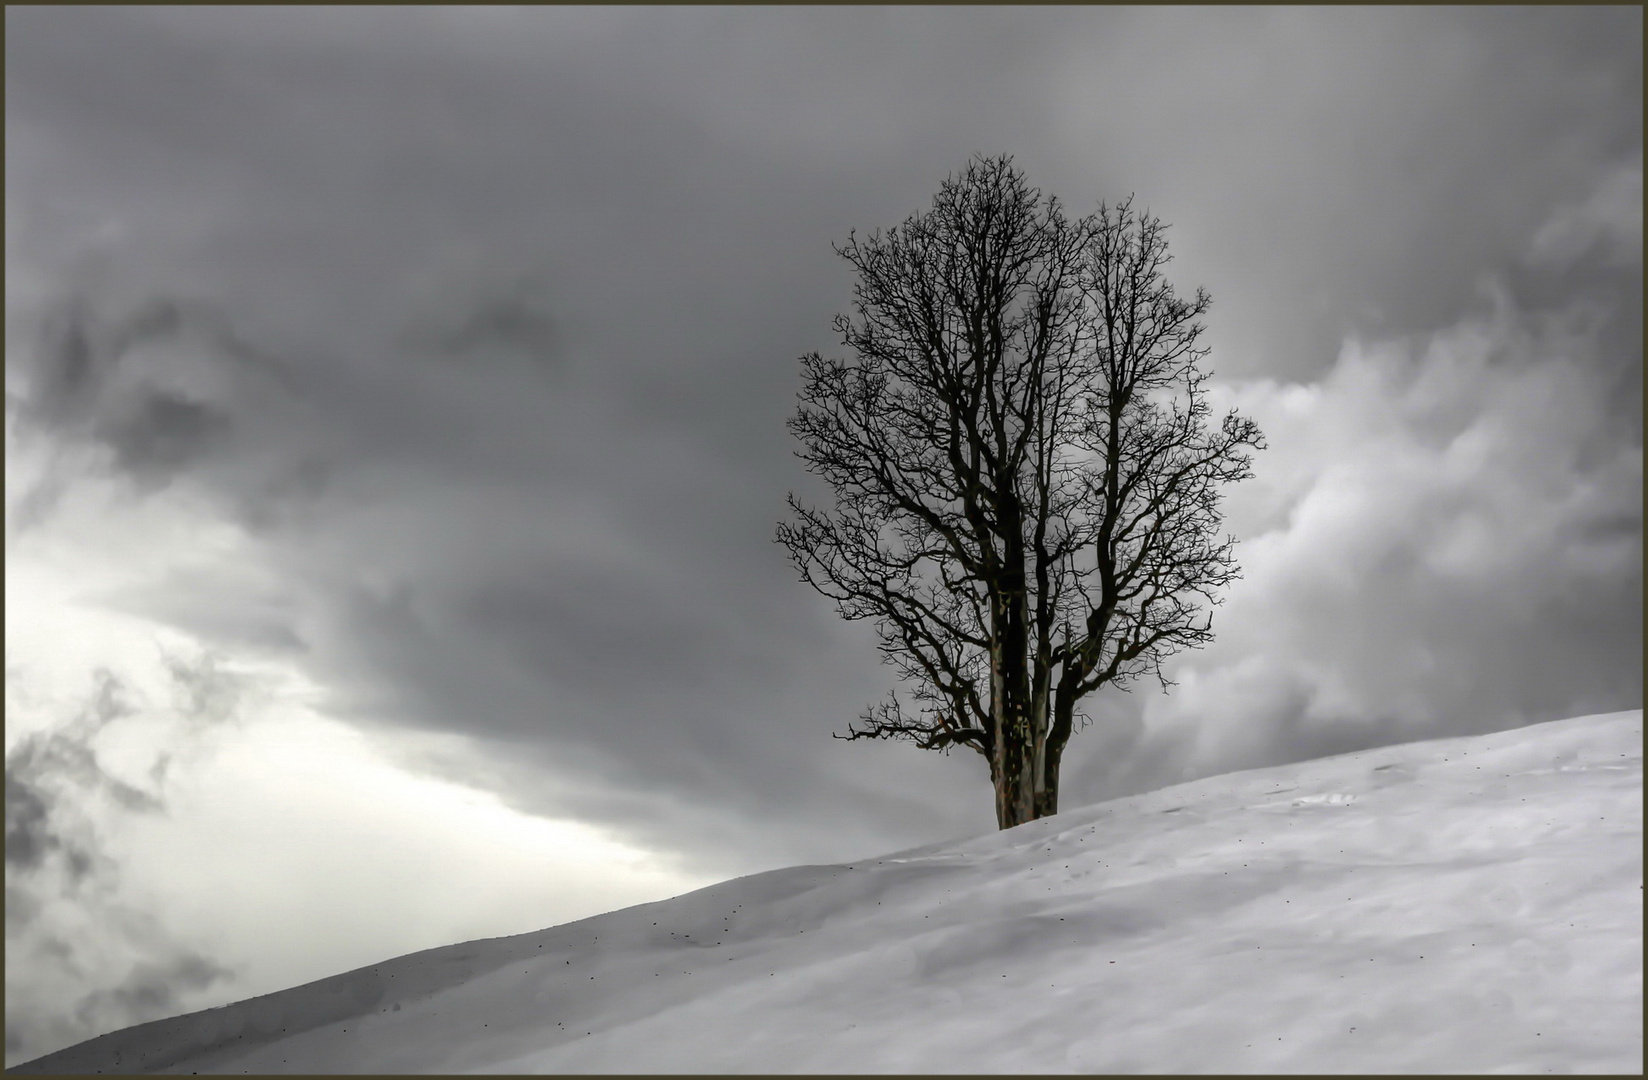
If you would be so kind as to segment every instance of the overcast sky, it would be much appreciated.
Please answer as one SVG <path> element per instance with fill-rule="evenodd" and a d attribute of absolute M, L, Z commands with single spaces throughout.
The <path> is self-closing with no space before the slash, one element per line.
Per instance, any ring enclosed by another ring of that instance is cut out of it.
<path fill-rule="evenodd" d="M 1216 644 L 1175 661 L 1173 694 L 1100 695 L 1065 759 L 1065 803 L 1076 805 L 1222 771 L 1642 705 L 1642 18 L 1640 8 L 1554 8 L 6 9 L 6 535 L 7 1061 L 154 1015 L 226 1001 L 444 941 L 533 929 L 762 868 L 854 857 L 992 828 L 993 804 L 981 759 L 828 738 L 891 685 L 867 626 L 847 625 L 798 579 L 772 535 L 788 490 L 819 498 L 786 433 L 803 352 L 837 350 L 829 320 L 847 305 L 852 278 L 830 243 L 917 213 L 973 152 L 1012 154 L 1031 182 L 1080 212 L 1130 194 L 1170 224 L 1173 280 L 1212 292 L 1208 336 L 1221 399 L 1257 418 L 1271 445 L 1226 506 L 1245 574 L 1216 616 Z"/>

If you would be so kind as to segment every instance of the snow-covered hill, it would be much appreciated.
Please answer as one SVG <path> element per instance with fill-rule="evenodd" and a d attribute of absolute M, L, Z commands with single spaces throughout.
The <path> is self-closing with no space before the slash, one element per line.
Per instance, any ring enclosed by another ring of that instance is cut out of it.
<path fill-rule="evenodd" d="M 1638 1072 L 1642 1071 L 1642 711 L 1560 721 L 1477 737 L 1409 744 L 1217 777 L 1070 811 L 1016 829 L 845 865 L 786 868 L 530 934 L 432 949 L 258 998 L 114 1032 L 17 1067 L 30 1072 L 1069 1072 Z"/>

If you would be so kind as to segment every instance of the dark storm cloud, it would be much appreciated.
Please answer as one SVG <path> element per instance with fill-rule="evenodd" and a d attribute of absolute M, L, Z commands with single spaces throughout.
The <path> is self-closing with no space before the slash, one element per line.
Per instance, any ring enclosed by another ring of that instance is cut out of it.
<path fill-rule="evenodd" d="M 209 406 L 163 391 L 150 391 L 138 396 L 129 412 L 112 418 L 108 425 L 97 433 L 97 437 L 116 452 L 123 468 L 140 478 L 176 473 L 211 450 L 221 440 L 230 425 L 227 416 Z"/>
<path fill-rule="evenodd" d="M 36 787 L 21 768 L 15 768 L 8 758 L 5 779 L 5 812 L 6 816 L 5 859 L 8 867 L 26 871 L 40 869 L 51 855 L 60 853 L 72 880 L 81 880 L 92 869 L 92 855 L 78 842 L 64 837 L 56 829 L 49 795 Z"/>
<path fill-rule="evenodd" d="M 361 717 L 477 736 L 501 757 L 548 771 L 513 780 L 512 798 L 542 812 L 582 811 L 708 858 L 806 859 L 989 826 L 981 763 L 825 740 L 886 686 L 864 627 L 838 627 L 770 542 L 787 488 L 810 491 L 783 425 L 797 385 L 794 357 L 834 346 L 829 327 L 851 284 L 829 242 L 904 218 L 974 151 L 1015 153 L 1032 180 L 1079 211 L 1132 191 L 1174 225 L 1175 276 L 1213 291 L 1214 368 L 1241 378 L 1329 379 L 1347 332 L 1373 339 L 1454 326 L 1484 273 L 1519 269 L 1529 309 L 1601 305 L 1588 369 L 1640 388 L 1640 259 L 1617 253 L 1634 152 L 1640 191 L 1641 13 L 1635 9 L 152 9 L 20 9 L 8 9 L 8 321 L 39 332 L 7 353 L 22 434 L 99 446 L 116 473 L 205 495 L 251 531 L 258 564 L 204 569 L 127 592 L 120 602 L 225 644 L 284 652 Z M 1106 707 L 1077 787 L 1094 797 L 1173 775 L 1195 756 L 1194 740 L 1146 726 L 1138 696 Z M 1390 730 L 1390 709 L 1314 707 L 1312 725 L 1292 724 L 1311 683 L 1288 666 L 1227 678 L 1250 692 L 1237 720 L 1277 716 L 1263 753 L 1352 742 Z M 1615 696 L 1631 691 L 1607 634 L 1635 612 L 1628 589 L 1591 614 L 1541 586 L 1532 544 L 1509 611 L 1575 643 L 1574 662 Z M 1284 606 L 1294 649 L 1346 610 L 1283 581 L 1250 619 Z M 1572 701 L 1507 664 L 1487 713 L 1535 717 Z M 1460 656 L 1490 664 L 1502 637 L 1492 608 L 1480 626 L 1424 615 L 1419 624 L 1478 643 Z M 1587 397 L 1584 408 L 1615 415 L 1604 451 L 1640 428 L 1640 398 Z M 1616 504 L 1576 516 L 1588 533 L 1640 537 L 1640 516 Z M 1389 595 L 1429 612 L 1423 578 L 1369 565 L 1411 584 Z M 1406 647 L 1393 635 L 1370 645 L 1369 666 Z M 1453 709 L 1470 695 L 1435 683 L 1426 692 Z"/>
<path fill-rule="evenodd" d="M 57 812 L 47 803 L 58 801 L 47 793 L 47 785 L 62 785 L 105 794 L 126 810 L 153 811 L 160 805 L 153 796 L 115 777 L 101 767 L 90 744 L 105 727 L 133 713 L 122 683 L 108 672 L 100 672 L 92 698 L 66 726 L 24 736 L 6 756 L 8 819 L 8 861 L 12 855 L 13 819 L 9 811 L 14 799 L 24 809 L 16 822 L 24 851 L 39 852 L 73 847 L 50 833 Z M 28 865 L 38 866 L 40 859 L 28 859 Z"/>
<path fill-rule="evenodd" d="M 58 855 L 71 885 L 79 885 L 92 871 L 113 872 L 97 830 L 84 810 L 87 803 L 102 800 L 120 814 L 153 814 L 165 809 L 160 791 L 145 789 L 112 773 L 99 758 L 98 744 L 106 730 L 138 712 L 131 692 L 120 679 L 105 670 L 97 672 L 89 699 L 65 720 L 21 736 L 5 756 L 6 827 L 5 859 L 8 873 L 45 871 Z M 241 680 L 223 671 L 209 654 L 192 659 L 169 655 L 162 658 L 174 695 L 168 713 L 186 722 L 188 733 L 232 719 L 244 690 Z M 161 751 L 150 774 L 151 780 L 162 780 L 168 753 Z"/>
<path fill-rule="evenodd" d="M 1526 8 L 1491 13 L 1457 8 L 1407 13 L 1364 8 L 1185 8 L 1121 10 L 1107 35 L 1066 35 L 1056 51 L 1064 105 L 1055 110 L 1066 146 L 1048 159 L 1048 184 L 1076 203 L 1076 192 L 1130 192 L 1174 226 L 1175 273 L 1211 289 L 1216 368 L 1222 375 L 1307 377 L 1331 365 L 1344 332 L 1403 333 L 1445 324 L 1471 298 L 1479 273 L 1514 258 L 1554 203 L 1586 193 L 1598 170 L 1641 145 L 1640 11 L 1622 9 L 1579 12 Z"/>

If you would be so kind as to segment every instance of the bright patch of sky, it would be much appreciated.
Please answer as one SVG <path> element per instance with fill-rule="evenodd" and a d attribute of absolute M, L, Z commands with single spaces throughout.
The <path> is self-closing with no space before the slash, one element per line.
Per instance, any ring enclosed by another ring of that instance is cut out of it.
<path fill-rule="evenodd" d="M 236 530 L 161 499 L 125 507 L 123 535 L 73 531 L 74 515 L 103 513 L 120 492 L 83 484 L 57 521 L 65 541 L 43 548 L 22 537 L 23 554 L 6 561 L 8 829 L 14 825 L 13 783 L 23 780 L 56 796 L 51 812 L 61 818 L 72 803 L 78 821 L 57 821 L 94 860 L 89 874 L 8 882 L 8 899 L 43 915 L 8 938 L 10 990 L 7 1048 L 8 1064 L 148 1011 L 169 1012 L 271 991 L 388 955 L 474 937 L 516 933 L 675 893 L 705 883 L 593 825 L 529 815 L 505 806 L 496 794 L 400 768 L 380 742 L 413 752 L 417 737 L 367 733 L 326 717 L 316 690 L 276 661 L 219 663 L 186 635 L 97 602 L 129 583 L 183 564 L 221 568 L 235 565 Z M 211 973 L 177 997 L 133 994 L 157 958 L 177 949 L 212 958 Z M 33 760 L 86 760 L 89 765 L 73 777 L 14 769 L 14 752 L 31 742 L 51 748 Z M 76 535 L 119 546 L 119 552 L 76 545 Z M 110 689 L 110 707 L 97 714 L 93 687 Z M 60 731 L 61 716 L 78 711 L 88 722 Z M 27 470 L 27 455 L 7 455 L 8 472 Z"/>

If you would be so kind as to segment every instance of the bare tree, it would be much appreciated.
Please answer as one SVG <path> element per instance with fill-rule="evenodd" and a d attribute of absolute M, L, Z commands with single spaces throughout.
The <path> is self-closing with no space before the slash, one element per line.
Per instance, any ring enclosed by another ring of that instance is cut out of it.
<path fill-rule="evenodd" d="M 1209 295 L 1180 299 L 1167 281 L 1165 225 L 1125 202 L 1074 221 L 1026 182 L 1009 157 L 977 158 L 943 184 L 929 211 L 836 249 L 857 271 L 852 314 L 835 320 L 850 360 L 802 357 L 804 384 L 790 428 L 804 446 L 797 455 L 835 490 L 833 510 L 814 510 L 789 497 L 795 517 L 777 531 L 806 582 L 836 603 L 843 618 L 875 620 L 881 653 L 908 685 L 912 711 L 892 692 L 842 738 L 901 738 L 938 751 L 968 745 L 988 761 L 1001 829 L 1057 812 L 1059 764 L 1086 695 L 1151 673 L 1167 688 L 1162 659 L 1211 640 L 1210 606 L 1237 573 L 1230 537 L 1220 538 L 1219 487 L 1250 476 L 1250 450 L 1264 447 L 1258 427 L 1232 412 L 1210 428 L 1200 339 Z"/>

